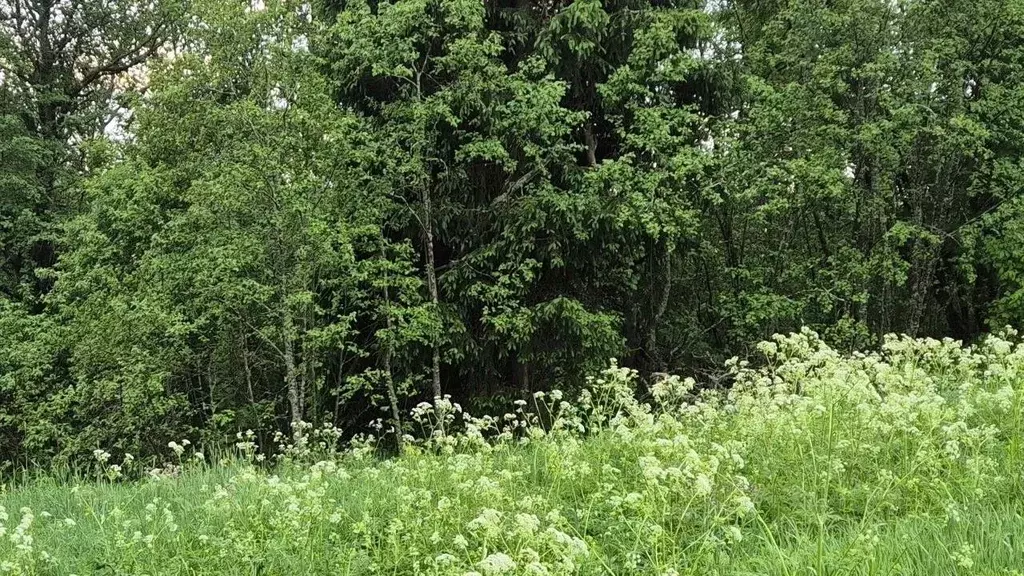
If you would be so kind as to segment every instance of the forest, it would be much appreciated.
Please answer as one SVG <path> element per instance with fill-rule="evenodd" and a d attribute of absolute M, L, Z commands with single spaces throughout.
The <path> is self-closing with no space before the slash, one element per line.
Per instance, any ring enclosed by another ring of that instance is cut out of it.
<path fill-rule="evenodd" d="M 737 375 L 722 367 L 732 357 L 763 363 L 757 342 L 806 327 L 837 351 L 876 350 L 890 333 L 973 342 L 1022 318 L 1024 298 L 1024 3 L 1011 0 L 0 0 L 0 458 L 6 471 L 36 464 L 90 462 L 96 450 L 154 460 L 186 436 L 203 446 L 230 446 L 247 429 L 261 447 L 309 429 L 331 428 L 342 440 L 376 429 L 394 450 L 414 424 L 408 410 L 435 399 L 491 414 L 550 390 L 579 391 L 613 359 L 634 372 L 639 397 L 669 373 L 694 374 L 698 389 L 727 390 Z"/>

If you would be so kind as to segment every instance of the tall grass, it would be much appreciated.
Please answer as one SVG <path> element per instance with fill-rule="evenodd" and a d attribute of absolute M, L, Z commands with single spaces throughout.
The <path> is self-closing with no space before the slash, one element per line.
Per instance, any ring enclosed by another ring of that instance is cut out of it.
<path fill-rule="evenodd" d="M 843 356 L 807 331 L 762 344 L 766 366 L 755 369 L 734 361 L 735 385 L 728 391 L 694 393 L 694 382 L 673 377 L 655 385 L 650 404 L 634 401 L 635 373 L 613 366 L 570 402 L 555 391 L 500 418 L 472 418 L 446 399 L 441 401 L 441 424 L 432 407 L 419 406 L 414 416 L 422 433 L 400 458 L 382 462 L 371 457 L 372 438 L 343 454 L 322 454 L 314 441 L 286 448 L 289 455 L 268 472 L 251 464 L 256 447 L 242 437 L 239 458 L 209 465 L 180 443 L 170 449 L 182 468 L 154 472 L 142 481 L 121 481 L 135 463 L 112 465 L 99 450 L 93 480 L 35 479 L 0 494 L 0 574 L 283 574 L 425 574 L 429 575 L 520 574 L 793 574 L 963 574 L 1020 575 L 1024 562 L 1024 500 L 1021 451 L 1024 347 L 1005 334 L 968 349 L 950 341 L 889 339 L 880 353 Z"/>

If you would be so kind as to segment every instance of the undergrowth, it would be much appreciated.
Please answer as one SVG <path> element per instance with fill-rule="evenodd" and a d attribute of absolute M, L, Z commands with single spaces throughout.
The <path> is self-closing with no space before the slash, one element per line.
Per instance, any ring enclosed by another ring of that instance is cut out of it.
<path fill-rule="evenodd" d="M 407 437 L 402 456 L 380 462 L 374 455 L 376 437 L 364 437 L 344 452 L 334 453 L 331 430 L 309 430 L 285 447 L 283 459 L 270 467 L 260 465 L 260 452 L 250 436 L 240 435 L 236 458 L 211 463 L 183 441 L 168 446 L 175 463 L 128 481 L 124 478 L 138 473 L 136 461 L 112 463 L 110 455 L 98 448 L 95 475 L 70 482 L 43 478 L 9 487 L 0 496 L 0 574 L 434 575 L 705 574 L 825 575 L 864 574 L 968 574 L 1020 576 L 1024 560 L 1024 429 L 1021 388 L 1024 377 L 1024 347 L 1011 331 L 966 348 L 956 342 L 890 337 L 878 353 L 843 355 L 807 331 L 761 344 L 766 362 L 755 368 L 736 360 L 729 365 L 735 382 L 728 391 L 698 390 L 694 380 L 671 377 L 652 386 L 649 403 L 635 401 L 636 373 L 613 365 L 571 399 L 556 391 L 519 402 L 503 417 L 473 418 L 448 399 L 418 407 L 411 416 L 420 433 Z"/>

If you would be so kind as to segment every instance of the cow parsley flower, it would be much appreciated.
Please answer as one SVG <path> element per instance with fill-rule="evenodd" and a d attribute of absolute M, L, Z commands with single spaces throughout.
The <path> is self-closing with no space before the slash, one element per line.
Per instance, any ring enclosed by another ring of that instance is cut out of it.
<path fill-rule="evenodd" d="M 497 574 L 505 574 L 514 571 L 517 565 L 511 557 L 503 553 L 495 553 L 488 556 L 478 564 L 484 574 L 490 575 Z"/>

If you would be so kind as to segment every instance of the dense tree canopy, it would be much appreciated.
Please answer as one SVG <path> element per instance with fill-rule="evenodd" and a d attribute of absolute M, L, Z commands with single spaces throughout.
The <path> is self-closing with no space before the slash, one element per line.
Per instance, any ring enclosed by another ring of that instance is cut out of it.
<path fill-rule="evenodd" d="M 377 418 L 396 428 L 407 405 L 444 395 L 475 404 L 577 383 L 615 357 L 649 375 L 670 370 L 701 371 L 774 333 L 811 325 L 838 346 L 869 346 L 887 332 L 972 339 L 992 327 L 1020 322 L 1024 304 L 1024 5 L 1014 1 L 858 0 L 474 1 L 433 0 L 110 2 L 103 0 L 0 0 L 0 458 L 75 458 L 101 447 L 147 455 L 186 433 L 218 442 L 242 431 L 301 433 L 303 422 L 358 431 Z"/>

